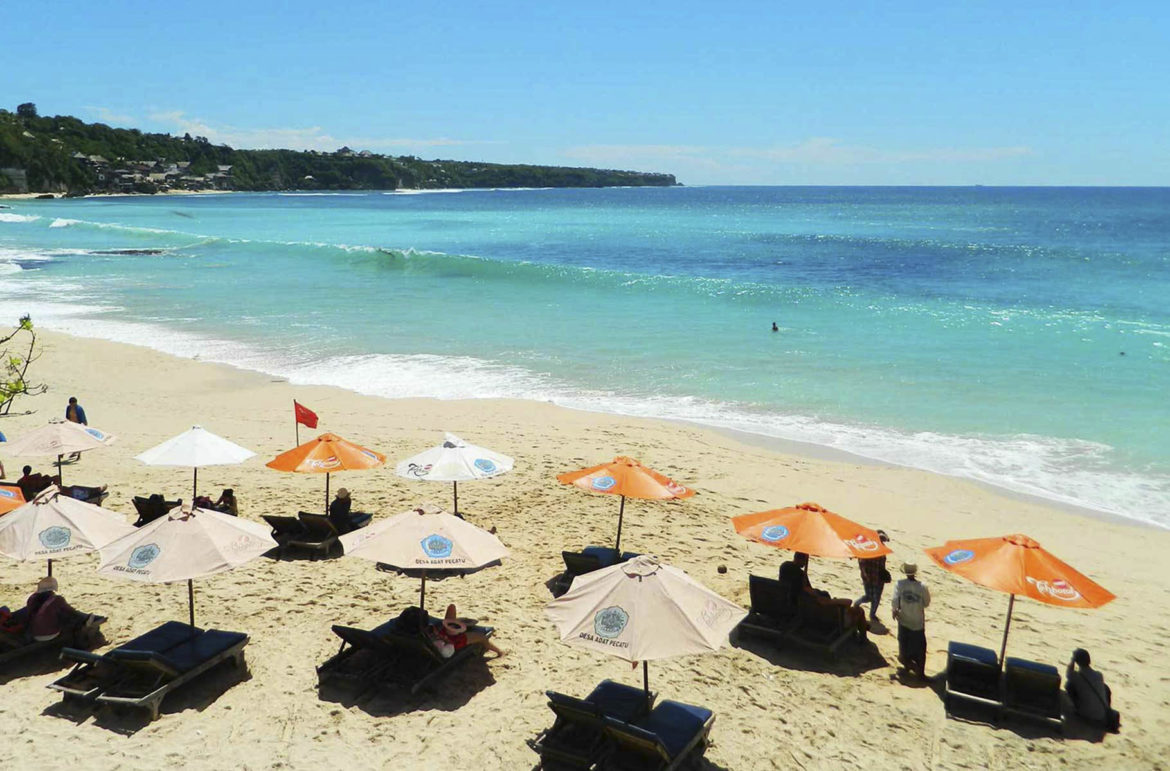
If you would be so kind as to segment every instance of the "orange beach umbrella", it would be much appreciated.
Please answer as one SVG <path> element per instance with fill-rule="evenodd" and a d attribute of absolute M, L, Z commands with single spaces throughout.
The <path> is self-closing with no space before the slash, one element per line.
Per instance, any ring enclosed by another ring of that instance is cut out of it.
<path fill-rule="evenodd" d="M 326 511 L 329 504 L 329 486 L 330 474 L 343 471 L 368 469 L 383 465 L 385 461 L 384 455 L 350 442 L 332 433 L 323 433 L 314 439 L 282 454 L 267 463 L 268 467 L 281 471 L 297 473 L 326 473 L 325 502 Z"/>
<path fill-rule="evenodd" d="M 688 498 L 694 495 L 694 491 L 643 465 L 633 458 L 618 456 L 610 462 L 589 468 L 557 475 L 557 480 L 563 484 L 571 485 L 588 492 L 621 496 L 618 529 L 614 550 L 620 550 L 621 527 L 624 514 L 624 504 L 627 497 L 658 500 Z"/>
<path fill-rule="evenodd" d="M 23 505 L 25 501 L 21 488 L 14 485 L 0 485 L 0 515 L 10 512 Z"/>
<path fill-rule="evenodd" d="M 975 583 L 1010 595 L 1008 610 L 1000 656 L 1001 666 L 1004 658 L 1015 597 L 1019 594 L 1057 607 L 1094 608 L 1102 606 L 1115 599 L 1114 595 L 1041 547 L 1039 543 L 1025 535 L 1014 534 L 1000 537 L 948 541 L 944 545 L 924 550 L 936 564 Z"/>
<path fill-rule="evenodd" d="M 882 542 L 877 532 L 830 511 L 815 503 L 802 503 L 795 506 L 738 516 L 731 520 L 737 533 L 751 540 L 767 545 L 822 557 L 839 558 L 871 558 L 890 554 L 891 550 Z"/>

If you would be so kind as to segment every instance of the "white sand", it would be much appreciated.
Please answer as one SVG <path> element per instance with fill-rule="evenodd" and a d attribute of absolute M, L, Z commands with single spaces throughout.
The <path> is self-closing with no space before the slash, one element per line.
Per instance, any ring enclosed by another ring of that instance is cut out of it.
<path fill-rule="evenodd" d="M 1024 531 L 1120 597 L 1098 611 L 1066 611 L 1024 600 L 1017 603 L 1009 652 L 1062 666 L 1075 646 L 1088 647 L 1112 686 L 1124 732 L 1096 743 L 1013 722 L 1001 728 L 946 718 L 937 690 L 894 682 L 895 638 L 875 637 L 877 651 L 830 664 L 813 655 L 755 645 L 651 664 L 651 682 L 662 697 L 708 706 L 718 714 L 707 768 L 1151 768 L 1163 766 L 1170 743 L 1170 679 L 1162 655 L 1170 628 L 1164 555 L 1170 552 L 1170 532 L 1085 516 L 1003 496 L 969 482 L 911 470 L 782 456 L 712 432 L 658 422 L 584 413 L 523 401 L 384 400 L 327 387 L 295 387 L 260 374 L 169 357 L 141 348 L 49 334 L 34 375 L 52 384 L 51 393 L 19 403 L 36 414 L 0 419 L 0 429 L 13 438 L 63 412 L 67 396 L 78 395 L 92 424 L 120 435 L 118 443 L 65 468 L 66 482 L 110 485 L 107 508 L 132 514 L 131 495 L 157 492 L 190 498 L 190 471 L 140 466 L 132 456 L 196 423 L 257 451 L 258 457 L 242 465 L 201 470 L 201 492 L 234 487 L 248 518 L 313 509 L 323 504 L 323 479 L 270 471 L 262 463 L 293 444 L 292 398 L 319 412 L 322 427 L 399 459 L 434 445 L 445 429 L 516 458 L 516 471 L 498 479 L 460 486 L 461 507 L 473 523 L 496 528 L 513 553 L 503 567 L 428 586 L 430 608 L 451 602 L 496 628 L 507 657 L 468 667 L 431 694 L 409 697 L 390 692 L 356 704 L 319 697 L 314 668 L 337 650 L 331 623 L 372 627 L 417 600 L 417 581 L 378 572 L 362 559 L 260 561 L 196 584 L 197 618 L 202 625 L 247 632 L 250 675 L 242 679 L 227 668 L 169 698 L 158 721 L 62 710 L 46 684 L 62 672 L 54 661 L 1 671 L 0 728 L 12 767 L 62 768 L 532 768 L 537 758 L 524 743 L 553 721 L 542 692 L 551 688 L 581 697 L 603 678 L 640 683 L 627 663 L 563 647 L 541 612 L 550 595 L 544 584 L 561 570 L 560 551 L 612 541 L 618 501 L 558 485 L 554 474 L 628 453 L 700 491 L 684 503 L 629 502 L 622 546 L 655 554 L 745 607 L 749 573 L 773 576 L 785 553 L 747 542 L 731 531 L 729 516 L 811 500 L 890 533 L 898 560 L 916 559 L 935 596 L 928 623 L 931 673 L 943 669 L 948 639 L 998 647 L 1008 597 L 974 586 L 931 566 L 919 549 L 949 539 Z M 115 645 L 170 619 L 186 619 L 186 586 L 146 586 L 96 577 L 96 556 L 57 563 L 63 593 L 77 608 L 107 614 L 106 637 Z M 449 486 L 399 480 L 390 467 L 336 478 L 353 492 L 356 508 L 391 515 L 426 500 L 449 504 Z M 813 560 L 813 582 L 843 597 L 861 594 L 855 563 Z M 43 564 L 3 562 L 0 603 L 20 604 L 43 571 Z M 23 464 L 0 449 L 11 477 Z"/>

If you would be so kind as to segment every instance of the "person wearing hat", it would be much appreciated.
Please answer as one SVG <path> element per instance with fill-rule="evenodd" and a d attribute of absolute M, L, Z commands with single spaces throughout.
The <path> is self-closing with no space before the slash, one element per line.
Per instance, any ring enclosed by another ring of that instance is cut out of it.
<path fill-rule="evenodd" d="M 885 583 L 890 582 L 891 577 L 886 567 L 886 555 L 875 557 L 858 559 L 858 564 L 864 591 L 863 595 L 854 601 L 853 606 L 857 607 L 867 600 L 870 604 L 869 618 L 871 625 L 877 621 L 877 611 L 880 605 Z M 876 531 L 882 544 L 889 542 L 889 536 L 881 529 Z"/>
<path fill-rule="evenodd" d="M 477 624 L 475 619 L 457 617 L 457 610 L 455 604 L 451 604 L 447 607 L 445 615 L 437 629 L 438 645 L 440 652 L 445 658 L 450 656 L 468 645 L 479 645 L 496 654 L 497 658 L 503 656 L 504 652 L 492 643 L 486 635 L 479 631 L 469 628 Z"/>
<path fill-rule="evenodd" d="M 930 605 L 930 594 L 928 588 L 917 579 L 917 565 L 913 563 L 904 563 L 900 570 L 907 576 L 896 584 L 892 604 L 893 617 L 898 623 L 899 661 L 906 670 L 924 678 L 927 648 L 925 632 L 925 609 Z"/>
<path fill-rule="evenodd" d="M 28 598 L 24 612 L 23 620 L 26 625 L 25 634 L 35 642 L 52 640 L 64 633 L 70 634 L 82 628 L 89 621 L 90 616 L 75 610 L 57 593 L 58 583 L 56 578 L 50 576 L 41 579 L 37 584 L 36 592 Z"/>
<path fill-rule="evenodd" d="M 340 534 L 348 533 L 355 529 L 351 513 L 351 500 L 349 491 L 343 487 L 336 491 L 335 499 L 330 504 L 328 518 Z"/>

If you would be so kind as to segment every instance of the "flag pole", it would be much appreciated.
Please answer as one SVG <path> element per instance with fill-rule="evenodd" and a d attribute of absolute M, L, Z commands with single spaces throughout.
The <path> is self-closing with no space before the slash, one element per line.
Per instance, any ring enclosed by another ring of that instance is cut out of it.
<path fill-rule="evenodd" d="M 297 403 L 294 398 L 294 427 L 296 438 L 296 442 L 295 446 L 300 446 L 299 437 L 299 421 L 297 417 L 297 411 L 296 409 Z"/>

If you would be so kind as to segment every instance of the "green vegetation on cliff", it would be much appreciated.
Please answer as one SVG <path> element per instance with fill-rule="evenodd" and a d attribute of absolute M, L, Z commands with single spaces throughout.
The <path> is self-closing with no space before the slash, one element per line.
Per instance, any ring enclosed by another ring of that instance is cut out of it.
<path fill-rule="evenodd" d="M 23 175 L 31 192 L 82 192 L 115 189 L 120 171 L 145 163 L 181 164 L 185 186 L 192 186 L 229 166 L 227 186 L 237 190 L 319 189 L 324 190 L 419 188 L 667 186 L 676 184 L 674 175 L 584 168 L 499 164 L 384 156 L 341 149 L 335 153 L 283 150 L 237 150 L 224 145 L 214 145 L 203 137 L 178 137 L 87 123 L 71 116 L 39 116 L 33 103 L 21 104 L 15 113 L 0 109 L 0 191 L 14 189 Z M 148 191 L 159 182 L 157 175 L 134 174 L 133 189 Z M 122 189 L 128 189 L 130 176 L 121 174 Z"/>

